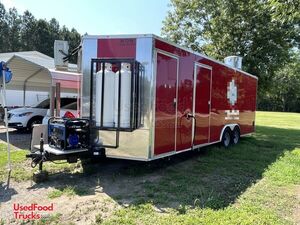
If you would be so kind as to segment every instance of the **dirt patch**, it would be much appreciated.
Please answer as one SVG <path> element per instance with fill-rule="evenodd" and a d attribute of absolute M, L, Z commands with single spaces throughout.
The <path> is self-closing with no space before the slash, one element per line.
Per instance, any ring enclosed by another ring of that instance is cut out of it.
<path fill-rule="evenodd" d="M 49 216 L 57 214 L 61 214 L 60 221 L 71 221 L 77 224 L 90 224 L 95 221 L 96 215 L 100 215 L 104 219 L 109 216 L 112 212 L 120 206 L 117 202 L 113 201 L 111 197 L 101 191 L 101 188 L 97 189 L 94 194 L 81 196 L 63 196 L 53 199 L 49 199 L 48 195 L 50 192 L 55 190 L 55 188 L 44 185 L 37 188 L 30 182 L 14 183 L 11 184 L 11 189 L 0 195 L 2 203 L 0 207 L 1 211 L 0 216 L 7 224 L 20 224 L 21 220 L 15 220 L 13 213 L 13 203 L 19 203 L 23 205 L 29 205 L 33 203 L 37 203 L 40 205 L 48 205 L 53 203 L 54 207 L 54 211 L 49 214 L 42 214 L 45 216 Z"/>
<path fill-rule="evenodd" d="M 296 193 L 297 205 L 294 211 L 293 215 L 295 223 L 300 225 L 300 186 L 297 186 L 296 189 Z"/>
<path fill-rule="evenodd" d="M 94 223 L 96 219 L 102 221 L 109 217 L 116 210 L 123 206 L 125 207 L 133 203 L 137 200 L 137 193 L 142 195 L 144 191 L 142 187 L 144 182 L 153 182 L 160 178 L 157 174 L 151 173 L 142 176 L 137 176 L 130 171 L 130 164 L 134 167 L 135 162 L 130 162 L 123 160 L 109 160 L 91 168 L 92 173 L 67 173 L 63 172 L 51 175 L 49 181 L 42 184 L 35 184 L 33 181 L 19 182 L 12 181 L 9 191 L 4 190 L 4 183 L 0 184 L 0 218 L 4 219 L 5 224 L 20 224 L 21 220 L 15 220 L 13 212 L 13 204 L 17 203 L 29 205 L 33 203 L 37 203 L 41 205 L 48 205 L 53 203 L 55 209 L 47 216 L 52 216 L 56 214 L 60 214 L 59 221 L 70 222 L 77 224 L 90 224 Z M 50 198 L 50 194 L 59 190 L 63 190 L 67 187 L 73 188 L 75 194 L 68 196 L 65 194 Z M 53 224 L 58 223 L 55 220 Z"/>

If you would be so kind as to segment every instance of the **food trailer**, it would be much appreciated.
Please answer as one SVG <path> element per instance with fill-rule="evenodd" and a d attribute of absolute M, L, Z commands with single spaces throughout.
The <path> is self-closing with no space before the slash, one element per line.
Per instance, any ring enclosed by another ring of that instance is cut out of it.
<path fill-rule="evenodd" d="M 93 36 L 87 35 L 82 38 L 81 48 L 78 53 L 78 66 L 82 74 L 81 89 L 81 119 L 76 119 L 77 123 L 81 123 L 80 127 L 69 125 L 73 131 L 69 132 L 65 122 L 49 122 L 49 141 L 43 148 L 49 158 L 59 154 L 61 158 L 69 159 L 72 154 L 73 158 L 104 156 L 114 158 L 148 161 L 188 151 L 216 143 L 221 143 L 226 147 L 238 143 L 240 137 L 250 134 L 255 131 L 255 119 L 257 84 L 257 77 L 241 70 L 241 57 L 228 57 L 225 64 L 209 57 L 165 40 L 155 35 L 129 35 Z M 61 145 L 59 141 L 63 141 L 65 145 Z M 59 129 L 67 129 L 59 132 Z M 80 130 L 81 134 L 75 132 Z"/>
<path fill-rule="evenodd" d="M 106 149 L 105 153 L 107 157 L 141 160 L 151 160 L 179 153 L 215 143 L 222 142 L 227 146 L 238 141 L 239 137 L 254 132 L 255 124 L 257 77 L 212 59 L 204 55 L 179 46 L 154 35 L 126 35 L 122 36 L 84 36 L 82 42 L 82 66 L 83 80 L 81 85 L 82 93 L 82 102 L 81 107 L 82 117 L 90 119 L 93 132 L 95 132 L 101 143 Z M 129 70 L 123 68 L 125 64 L 129 64 Z M 118 115 L 121 120 L 118 124 Z"/>

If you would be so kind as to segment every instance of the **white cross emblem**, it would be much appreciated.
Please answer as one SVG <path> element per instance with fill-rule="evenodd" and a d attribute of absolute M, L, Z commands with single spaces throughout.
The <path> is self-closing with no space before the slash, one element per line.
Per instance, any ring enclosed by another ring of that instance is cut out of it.
<path fill-rule="evenodd" d="M 227 90 L 227 99 L 228 99 L 230 104 L 233 105 L 236 103 L 237 99 L 237 87 L 235 83 L 235 81 L 233 78 L 232 81 L 228 83 Z"/>

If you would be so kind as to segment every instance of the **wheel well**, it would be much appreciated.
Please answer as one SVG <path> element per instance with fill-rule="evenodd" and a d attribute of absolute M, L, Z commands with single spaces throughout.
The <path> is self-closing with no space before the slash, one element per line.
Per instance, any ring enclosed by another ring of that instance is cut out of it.
<path fill-rule="evenodd" d="M 223 134 L 226 129 L 230 129 L 232 131 L 236 128 L 238 128 L 240 132 L 240 128 L 239 124 L 227 124 L 222 128 L 222 132 L 221 130 L 219 141 L 223 140 L 222 139 Z"/>
<path fill-rule="evenodd" d="M 30 121 L 27 122 L 27 127 L 33 120 L 38 119 L 43 120 L 43 116 L 36 115 L 38 116 L 35 116 L 28 120 Z"/>

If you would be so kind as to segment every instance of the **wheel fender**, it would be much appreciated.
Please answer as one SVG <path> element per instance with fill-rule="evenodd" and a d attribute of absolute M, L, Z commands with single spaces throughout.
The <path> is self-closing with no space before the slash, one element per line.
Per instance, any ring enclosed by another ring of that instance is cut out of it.
<path fill-rule="evenodd" d="M 219 141 L 222 141 L 222 137 L 224 132 L 226 128 L 230 128 L 231 131 L 233 131 L 236 126 L 239 128 L 240 131 L 240 127 L 239 124 L 227 124 L 222 128 L 222 132 L 221 130 Z"/>

